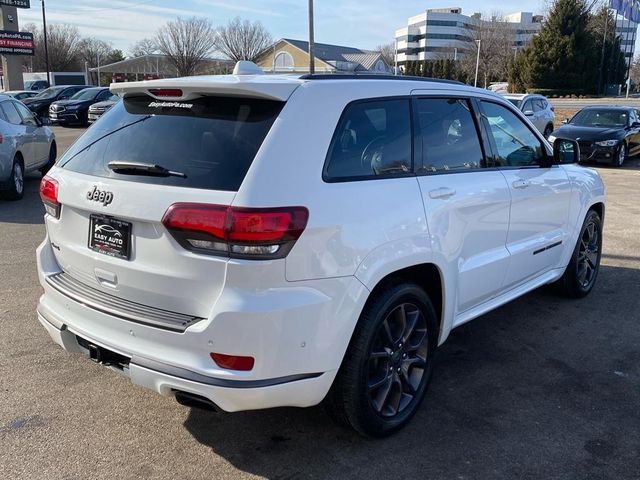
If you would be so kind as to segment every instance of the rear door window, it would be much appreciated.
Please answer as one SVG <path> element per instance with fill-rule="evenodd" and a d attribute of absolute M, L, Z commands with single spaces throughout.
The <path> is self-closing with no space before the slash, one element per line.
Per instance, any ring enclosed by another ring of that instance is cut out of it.
<path fill-rule="evenodd" d="M 428 173 L 466 171 L 484 167 L 484 157 L 469 101 L 464 99 L 433 98 L 435 99 L 420 98 L 416 102 L 416 122 L 419 129 L 417 151 L 421 152 L 422 162 L 418 166 L 421 172 Z"/>
<path fill-rule="evenodd" d="M 412 174 L 412 154 L 410 100 L 403 98 L 360 101 L 348 105 L 340 120 L 330 147 L 323 175 L 326 181 L 341 181 L 376 178 L 408 174 Z"/>
<path fill-rule="evenodd" d="M 16 125 L 22 125 L 22 118 L 15 107 L 10 101 L 6 101 L 1 104 L 1 107 L 9 123 Z"/>
<path fill-rule="evenodd" d="M 285 103 L 276 101 L 235 97 L 218 97 L 208 96 L 182 102 L 156 100 L 146 95 L 127 98 L 113 107 L 73 145 L 60 161 L 59 165 L 63 168 L 84 174 L 143 183 L 228 191 L 237 191 L 265 138 Z M 117 174 L 107 166 L 112 161 L 136 162 L 160 166 L 172 171 L 184 173 L 187 178 Z"/>

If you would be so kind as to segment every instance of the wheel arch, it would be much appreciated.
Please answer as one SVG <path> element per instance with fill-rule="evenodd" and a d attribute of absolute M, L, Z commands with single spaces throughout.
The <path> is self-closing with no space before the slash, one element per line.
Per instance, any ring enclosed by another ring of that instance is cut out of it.
<path fill-rule="evenodd" d="M 604 202 L 598 202 L 591 205 L 588 210 L 593 210 L 597 212 L 600 217 L 602 222 L 604 222 L 606 208 Z"/>
<path fill-rule="evenodd" d="M 407 281 L 415 283 L 423 289 L 430 298 L 437 315 L 438 321 L 438 332 L 439 344 L 443 341 L 442 337 L 445 325 L 444 321 L 445 299 L 444 295 L 445 291 L 444 276 L 440 268 L 433 263 L 423 263 L 402 268 L 389 273 L 380 279 L 371 290 L 366 303 L 368 303 L 376 296 L 378 292 L 385 288 L 391 283 L 402 281 Z"/>

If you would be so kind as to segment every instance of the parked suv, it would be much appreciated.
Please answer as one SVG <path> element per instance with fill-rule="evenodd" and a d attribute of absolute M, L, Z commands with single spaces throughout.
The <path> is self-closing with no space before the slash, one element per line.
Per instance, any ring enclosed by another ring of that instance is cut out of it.
<path fill-rule="evenodd" d="M 132 382 L 189 404 L 209 405 L 228 412 L 286 406 L 307 407 L 324 401 L 333 417 L 368 436 L 385 436 L 409 422 L 424 398 L 433 367 L 433 355 L 452 329 L 538 287 L 555 282 L 571 297 L 584 297 L 594 288 L 600 263 L 605 194 L 599 174 L 574 164 L 579 156 L 576 141 L 556 139 L 553 149 L 514 105 L 493 93 L 450 82 L 387 77 L 234 75 L 113 84 L 111 90 L 124 97 L 73 145 L 42 181 L 40 193 L 46 209 L 46 238 L 37 251 L 39 278 L 45 292 L 38 305 L 38 318 L 54 340 L 69 352 L 79 352 L 128 376 Z"/>
<path fill-rule="evenodd" d="M 535 94 L 505 94 L 504 97 L 512 103 L 525 114 L 542 134 L 547 138 L 554 131 L 555 114 L 554 109 L 544 96 Z"/>
<path fill-rule="evenodd" d="M 57 123 L 61 125 L 68 125 L 75 124 L 88 125 L 90 107 L 97 103 L 112 99 L 114 96 L 107 87 L 94 87 L 84 89 L 78 92 L 68 99 L 56 101 L 51 104 L 49 108 L 49 120 L 53 123 Z"/>
<path fill-rule="evenodd" d="M 23 100 L 23 103 L 40 118 L 44 118 L 48 116 L 49 112 L 49 108 L 52 103 L 61 100 L 65 100 L 69 99 L 77 93 L 87 88 L 91 88 L 89 86 L 75 85 L 69 86 L 54 86 L 41 91 L 38 95 Z"/>

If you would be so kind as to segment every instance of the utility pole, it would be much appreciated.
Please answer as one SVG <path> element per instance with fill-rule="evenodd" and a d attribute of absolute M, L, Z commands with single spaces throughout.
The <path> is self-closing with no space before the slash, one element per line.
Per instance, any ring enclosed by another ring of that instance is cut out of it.
<path fill-rule="evenodd" d="M 314 36 L 314 19 L 313 4 L 313 0 L 308 0 L 309 30 L 309 73 L 314 75 L 315 71 L 315 59 Z"/>
<path fill-rule="evenodd" d="M 478 80 L 479 66 L 480 58 L 481 40 L 476 40 L 477 46 L 478 44 L 477 59 L 476 63 L 475 76 L 474 87 L 477 87 Z"/>
<path fill-rule="evenodd" d="M 42 7 L 43 27 L 44 42 L 45 54 L 45 62 L 47 73 L 47 83 L 51 86 L 50 66 L 49 61 L 48 43 L 47 34 L 46 12 L 45 5 L 45 0 L 41 0 Z"/>
<path fill-rule="evenodd" d="M 602 44 L 601 60 L 600 65 L 598 80 L 598 94 L 602 93 L 604 94 L 605 85 L 603 85 L 603 73 L 605 53 L 608 26 L 609 12 L 608 8 L 606 11 L 604 32 Z M 615 17 L 614 19 L 614 26 L 615 24 Z M 615 26 L 614 29 L 615 32 Z"/>

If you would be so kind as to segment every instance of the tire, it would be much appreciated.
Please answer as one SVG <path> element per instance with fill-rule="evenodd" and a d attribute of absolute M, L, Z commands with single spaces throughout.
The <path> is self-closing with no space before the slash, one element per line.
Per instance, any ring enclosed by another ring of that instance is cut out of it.
<path fill-rule="evenodd" d="M 627 157 L 627 150 L 626 143 L 622 142 L 614 158 L 613 165 L 618 168 L 622 167 Z"/>
<path fill-rule="evenodd" d="M 547 138 L 553 133 L 554 129 L 553 125 L 552 124 L 548 124 L 543 133 L 544 137 Z"/>
<path fill-rule="evenodd" d="M 8 183 L 8 187 L 2 194 L 2 198 L 6 200 L 13 201 L 21 200 L 24 195 L 24 169 L 22 161 L 18 155 L 14 159 L 11 176 Z"/>
<path fill-rule="evenodd" d="M 556 283 L 562 293 L 569 298 L 582 298 L 588 295 L 592 290 L 596 282 L 600 267 L 600 263 L 602 252 L 602 221 L 598 213 L 593 210 L 589 210 L 582 227 L 572 256 L 569 264 L 562 278 Z"/>
<path fill-rule="evenodd" d="M 40 169 L 42 176 L 45 176 L 48 172 L 53 166 L 54 165 L 57 158 L 57 147 L 55 142 L 52 142 L 50 149 L 49 156 L 47 164 Z"/>
<path fill-rule="evenodd" d="M 401 282 L 386 284 L 369 300 L 362 313 L 337 376 L 324 404 L 331 418 L 365 436 L 372 437 L 385 437 L 403 428 L 416 413 L 425 396 L 431 376 L 438 335 L 438 322 L 434 308 L 427 294 L 417 284 Z"/>

